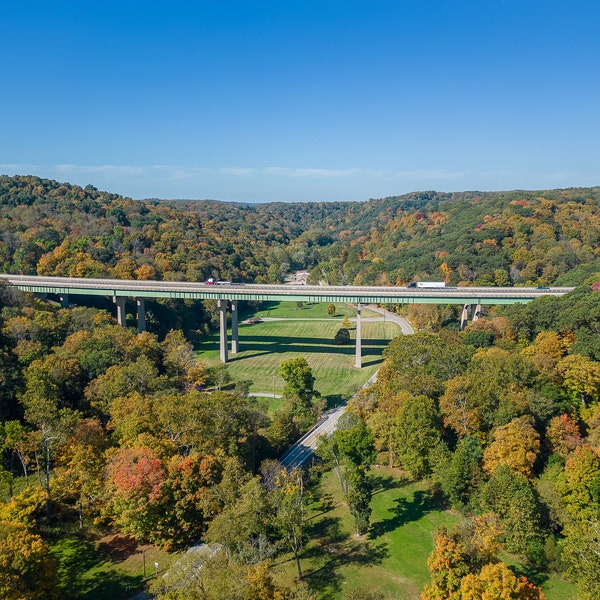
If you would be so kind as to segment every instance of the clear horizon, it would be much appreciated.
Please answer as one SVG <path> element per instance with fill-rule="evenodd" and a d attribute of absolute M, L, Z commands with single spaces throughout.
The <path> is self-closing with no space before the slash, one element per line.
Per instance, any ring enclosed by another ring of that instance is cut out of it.
<path fill-rule="evenodd" d="M 597 108 L 600 37 L 596 34 L 600 5 L 590 0 L 423 0 L 319 2 L 230 1 L 120 2 L 84 3 L 74 0 L 52 3 L 35 0 L 3 6 L 4 88 L 0 103 L 3 142 L 0 153 L 0 174 L 35 175 L 136 198 L 203 199 L 238 202 L 359 201 L 426 190 L 442 192 L 536 190 L 600 185 L 600 115 Z"/>

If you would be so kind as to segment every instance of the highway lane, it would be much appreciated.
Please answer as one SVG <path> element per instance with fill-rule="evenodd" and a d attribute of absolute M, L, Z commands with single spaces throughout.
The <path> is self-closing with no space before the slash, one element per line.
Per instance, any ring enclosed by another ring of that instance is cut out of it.
<path fill-rule="evenodd" d="M 107 295 L 132 297 L 215 298 L 246 300 L 294 300 L 301 299 L 327 301 L 336 300 L 365 303 L 417 303 L 421 302 L 450 303 L 476 303 L 485 304 L 525 302 L 537 297 L 548 295 L 560 296 L 574 289 L 565 287 L 534 288 L 530 287 L 451 287 L 430 289 L 387 286 L 317 286 L 227 283 L 218 285 L 199 282 L 129 280 L 90 278 L 70 278 L 0 274 L 0 278 L 17 287 L 26 291 L 42 293 Z"/>

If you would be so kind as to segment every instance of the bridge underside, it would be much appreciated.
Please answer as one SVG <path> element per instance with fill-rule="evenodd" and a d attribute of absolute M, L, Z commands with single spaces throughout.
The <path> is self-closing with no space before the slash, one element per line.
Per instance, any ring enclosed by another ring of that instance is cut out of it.
<path fill-rule="evenodd" d="M 24 291 L 42 295 L 52 294 L 57 296 L 64 307 L 68 305 L 70 295 L 109 296 L 116 305 L 117 321 L 125 326 L 125 303 L 127 298 L 136 298 L 138 330 L 145 331 L 146 323 L 144 300 L 150 298 L 201 300 L 212 300 L 218 302 L 220 317 L 220 357 L 223 362 L 228 361 L 227 312 L 230 308 L 232 329 L 231 354 L 239 352 L 238 319 L 238 304 L 240 300 L 251 301 L 299 301 L 317 303 L 329 303 L 342 302 L 356 305 L 356 367 L 361 368 L 360 304 L 378 304 L 382 305 L 399 304 L 462 304 L 461 328 L 465 326 L 469 318 L 476 320 L 483 305 L 496 305 L 528 302 L 537 297 L 545 295 L 561 296 L 573 288 L 451 288 L 423 289 L 387 287 L 325 286 L 299 286 L 236 284 L 212 285 L 191 282 L 153 281 L 137 281 L 9 275 L 0 275 L 0 279 Z"/>

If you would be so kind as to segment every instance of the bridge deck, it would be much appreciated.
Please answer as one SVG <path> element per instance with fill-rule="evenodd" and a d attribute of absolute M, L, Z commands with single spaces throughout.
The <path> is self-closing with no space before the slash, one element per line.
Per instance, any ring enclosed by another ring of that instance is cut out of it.
<path fill-rule="evenodd" d="M 0 279 L 22 290 L 37 293 L 99 295 L 121 297 L 233 300 L 333 302 L 396 304 L 415 303 L 450 304 L 500 304 L 525 303 L 537 297 L 548 295 L 559 296 L 571 291 L 570 287 L 533 288 L 529 287 L 451 287 L 431 289 L 398 287 L 350 286 L 312 286 L 290 285 L 236 284 L 211 285 L 197 282 L 151 281 L 104 279 L 70 278 L 0 274 Z"/>

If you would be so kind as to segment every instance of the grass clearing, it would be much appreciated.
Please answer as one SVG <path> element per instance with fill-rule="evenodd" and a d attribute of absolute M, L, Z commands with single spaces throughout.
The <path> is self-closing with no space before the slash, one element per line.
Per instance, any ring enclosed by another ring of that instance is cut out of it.
<path fill-rule="evenodd" d="M 227 369 L 234 381 L 253 380 L 250 391 L 256 393 L 281 394 L 285 383 L 278 375 L 279 364 L 284 360 L 304 356 L 312 368 L 315 379 L 315 388 L 328 400 L 328 405 L 332 406 L 346 400 L 374 374 L 382 361 L 381 353 L 390 340 L 401 332 L 396 324 L 380 321 L 366 321 L 361 322 L 362 352 L 362 369 L 355 369 L 355 343 L 341 346 L 334 343 L 334 337 L 340 326 L 340 319 L 318 320 L 313 318 L 305 320 L 288 320 L 266 321 L 253 325 L 240 325 L 239 330 L 240 353 L 230 356 Z M 210 365 L 219 362 L 218 334 L 214 334 L 202 344 L 196 355 Z M 351 328 L 350 333 L 353 341 L 355 331 Z"/>
<path fill-rule="evenodd" d="M 440 525 L 450 529 L 460 521 L 459 515 L 439 505 L 429 492 L 424 482 L 408 482 L 400 470 L 383 467 L 372 468 L 375 487 L 372 502 L 371 530 L 367 536 L 355 537 L 353 520 L 343 500 L 337 478 L 333 471 L 326 473 L 317 486 L 316 497 L 320 499 L 309 506 L 310 541 L 301 554 L 301 563 L 306 582 L 320 599 L 339 600 L 348 589 L 380 590 L 392 598 L 404 600 L 419 600 L 423 586 L 431 581 L 426 559 L 434 548 L 434 532 Z M 521 565 L 516 565 L 516 572 L 527 577 L 542 588 L 548 600 L 576 600 L 576 587 L 556 575 L 544 573 L 532 574 Z M 292 586 L 296 575 L 295 564 L 291 555 L 286 555 L 274 565 L 274 575 L 283 585 Z"/>
<path fill-rule="evenodd" d="M 64 600 L 94 600 L 98 598 L 110 598 L 116 600 L 127 599 L 143 589 L 147 580 L 155 575 L 155 563 L 158 563 L 158 575 L 162 574 L 181 555 L 177 553 L 168 553 L 154 546 L 138 544 L 132 537 L 121 535 L 109 535 L 102 537 L 96 537 L 89 535 L 69 534 L 49 543 L 51 554 L 58 560 L 60 585 Z M 144 578 L 144 560 L 146 565 L 146 578 Z"/>
<path fill-rule="evenodd" d="M 312 505 L 309 515 L 311 524 L 310 542 L 302 554 L 302 565 L 308 585 L 323 599 L 340 599 L 345 590 L 362 589 L 379 589 L 395 598 L 417 600 L 425 583 L 430 582 L 426 561 L 433 548 L 433 530 L 442 525 L 451 526 L 459 520 L 452 512 L 441 509 L 427 491 L 424 483 L 408 483 L 398 471 L 385 468 L 375 468 L 372 473 L 376 483 L 372 504 L 372 528 L 368 535 L 357 538 L 354 533 L 353 519 L 342 499 L 336 475 L 332 472 L 326 473 L 317 488 L 321 501 Z M 289 586 L 295 574 L 293 561 L 289 559 L 277 564 L 275 571 Z"/>
<path fill-rule="evenodd" d="M 264 302 L 262 308 L 255 313 L 263 317 L 274 318 L 302 318 L 335 320 L 346 316 L 352 319 L 356 317 L 356 306 L 351 304 L 343 303 L 334 303 L 335 309 L 335 313 L 333 317 L 329 316 L 327 310 L 329 303 L 289 302 Z M 361 316 L 365 318 L 382 316 L 361 305 Z"/>

